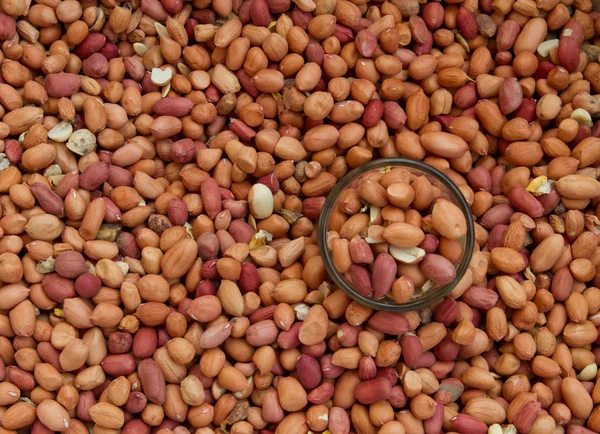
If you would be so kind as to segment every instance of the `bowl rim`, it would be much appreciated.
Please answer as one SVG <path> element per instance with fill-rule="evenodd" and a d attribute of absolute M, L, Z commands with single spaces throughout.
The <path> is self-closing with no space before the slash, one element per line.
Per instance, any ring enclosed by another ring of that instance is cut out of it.
<path fill-rule="evenodd" d="M 328 276 L 338 287 L 354 300 L 373 309 L 386 311 L 401 312 L 417 310 L 435 303 L 450 293 L 462 279 L 468 269 L 473 254 L 475 238 L 474 221 L 468 203 L 456 184 L 446 175 L 438 169 L 419 161 L 402 158 L 385 158 L 371 161 L 352 170 L 336 183 L 334 187 L 328 194 L 318 221 L 318 242 L 321 255 Z M 327 244 L 327 222 L 336 201 L 342 191 L 359 176 L 376 169 L 387 166 L 403 167 L 419 170 L 439 181 L 448 191 L 465 216 L 467 223 L 467 230 L 463 255 L 456 269 L 456 275 L 453 281 L 435 290 L 430 290 L 427 295 L 415 300 L 400 304 L 393 304 L 383 303 L 357 293 L 354 289 L 335 269 Z"/>

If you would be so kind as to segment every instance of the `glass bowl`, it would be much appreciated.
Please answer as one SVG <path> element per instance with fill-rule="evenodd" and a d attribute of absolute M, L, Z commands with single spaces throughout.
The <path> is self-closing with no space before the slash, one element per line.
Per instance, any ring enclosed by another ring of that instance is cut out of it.
<path fill-rule="evenodd" d="M 341 289 L 353 299 L 373 309 L 398 312 L 416 310 L 427 306 L 439 300 L 451 292 L 467 270 L 473 253 L 475 234 L 472 216 L 468 204 L 458 188 L 449 178 L 440 171 L 422 162 L 400 158 L 390 158 L 372 161 L 351 171 L 340 180 L 329 194 L 323 207 L 319 222 L 319 246 L 326 270 L 331 280 Z M 328 245 L 328 235 L 332 211 L 338 207 L 340 197 L 345 190 L 357 187 L 360 180 L 365 174 L 376 171 L 385 173 L 388 168 L 404 168 L 416 176 L 425 175 L 432 185 L 440 189 L 441 197 L 457 205 L 464 215 L 467 223 L 467 234 L 459 240 L 462 247 L 462 254 L 460 258 L 455 264 L 456 274 L 454 280 L 447 284 L 426 288 L 424 289 L 415 285 L 414 295 L 409 302 L 399 303 L 387 296 L 382 299 L 376 299 L 363 295 L 355 290 L 351 282 L 334 267 L 331 251 Z"/>

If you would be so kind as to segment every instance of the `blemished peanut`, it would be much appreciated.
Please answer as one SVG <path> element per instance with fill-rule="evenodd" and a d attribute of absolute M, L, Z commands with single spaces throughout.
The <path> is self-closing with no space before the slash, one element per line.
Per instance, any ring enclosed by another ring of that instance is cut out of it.
<path fill-rule="evenodd" d="M 129 2 L 0 1 L 0 424 L 5 432 L 208 434 L 284 434 L 331 433 L 587 434 L 600 432 L 600 339 L 600 71 L 598 43 L 600 15 L 593 0 L 452 2 L 321 0 L 137 0 Z M 457 187 L 470 209 L 462 211 L 436 180 L 401 169 L 364 173 L 339 195 L 326 229 L 318 223 L 329 195 L 346 173 L 373 160 L 400 157 L 420 161 L 443 172 Z M 330 277 L 319 246 L 319 233 L 332 252 L 334 269 L 364 296 L 404 304 L 455 280 L 448 296 L 414 312 L 377 311 L 352 300 Z M 465 251 L 468 212 L 474 221 L 474 249 Z M 472 257 L 460 280 L 455 271 L 466 253 Z"/>

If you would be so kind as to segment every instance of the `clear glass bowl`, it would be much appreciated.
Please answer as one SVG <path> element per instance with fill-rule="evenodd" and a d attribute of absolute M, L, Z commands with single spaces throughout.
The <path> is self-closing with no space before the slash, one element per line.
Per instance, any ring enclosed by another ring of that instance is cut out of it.
<path fill-rule="evenodd" d="M 394 311 L 398 312 L 416 310 L 427 306 L 439 300 L 451 292 L 467 270 L 472 256 L 475 237 L 473 219 L 468 204 L 456 185 L 445 175 L 438 170 L 422 162 L 400 158 L 388 158 L 375 160 L 351 171 L 340 180 L 329 194 L 323 207 L 319 222 L 319 246 L 326 270 L 332 281 L 353 299 L 376 310 Z M 338 272 L 334 267 L 331 254 L 327 241 L 327 234 L 329 230 L 329 222 L 332 210 L 339 206 L 338 201 L 343 191 L 357 185 L 355 181 L 371 171 L 384 171 L 387 167 L 395 168 L 400 167 L 408 170 L 415 175 L 425 175 L 432 184 L 440 189 L 444 198 L 450 201 L 459 207 L 465 216 L 467 224 L 467 234 L 459 240 L 462 246 L 463 253 L 459 261 L 455 263 L 456 273 L 455 279 L 447 284 L 433 287 L 423 292 L 420 287 L 415 287 L 415 292 L 411 300 L 405 303 L 398 303 L 387 296 L 382 299 L 376 300 L 358 293 L 344 275 Z"/>

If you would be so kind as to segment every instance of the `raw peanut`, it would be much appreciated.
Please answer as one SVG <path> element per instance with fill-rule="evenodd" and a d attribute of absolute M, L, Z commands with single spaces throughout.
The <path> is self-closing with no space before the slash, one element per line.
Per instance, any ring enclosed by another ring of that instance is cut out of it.
<path fill-rule="evenodd" d="M 68 73 L 61 73 L 57 74 L 51 74 L 47 75 L 44 82 L 44 86 L 49 96 L 58 98 L 63 97 L 69 97 L 76 93 L 80 88 L 80 80 L 77 75 Z"/>
<path fill-rule="evenodd" d="M 305 134 L 303 142 L 304 146 L 307 150 L 315 152 L 327 149 L 333 146 L 339 138 L 339 131 L 336 129 L 328 125 L 322 125 L 311 129 Z M 363 122 L 366 122 L 367 118 L 366 111 L 363 117 Z"/>
<path fill-rule="evenodd" d="M 411 16 L 409 20 L 409 27 L 411 31 L 414 40 L 419 43 L 423 43 L 426 42 L 428 36 L 428 32 L 425 21 L 421 17 L 415 16 Z"/>
<path fill-rule="evenodd" d="M 427 254 L 425 256 L 420 264 L 420 269 L 424 276 L 435 283 L 435 284 L 442 285 L 449 283 L 453 280 L 456 274 L 456 271 L 453 264 L 447 259 L 441 255 Z"/>
<path fill-rule="evenodd" d="M 373 290 L 372 285 L 372 280 L 371 275 L 367 269 L 358 265 L 352 264 L 349 268 L 350 280 L 357 292 L 365 296 L 370 296 Z"/>
<path fill-rule="evenodd" d="M 500 110 L 504 115 L 508 115 L 518 109 L 522 102 L 523 98 L 523 92 L 520 84 L 515 78 L 509 77 L 502 82 L 498 91 L 499 102 Z"/>
<path fill-rule="evenodd" d="M 177 97 L 168 97 L 159 100 L 154 104 L 153 109 L 154 113 L 158 115 L 170 115 L 178 117 L 182 117 L 190 113 L 193 107 L 193 102 L 187 98 Z"/>
<path fill-rule="evenodd" d="M 544 239 L 533 251 L 530 258 L 530 268 L 536 272 L 545 271 L 551 268 L 556 262 L 562 253 L 562 248 L 564 244 L 563 238 L 558 234 L 554 234 Z"/>
<path fill-rule="evenodd" d="M 128 354 L 120 354 L 118 355 L 110 355 L 105 358 L 102 363 L 102 367 L 105 372 L 110 374 L 114 376 L 125 375 L 129 375 L 135 371 L 135 360 Z"/>
<path fill-rule="evenodd" d="M 591 178 L 576 174 L 563 176 L 557 183 L 556 186 L 557 191 L 564 197 L 571 199 L 586 199 L 597 196 L 600 191 L 600 182 Z"/>
<path fill-rule="evenodd" d="M 473 417 L 466 414 L 460 414 L 450 419 L 450 422 L 455 429 L 460 433 L 466 433 L 485 434 L 487 431 L 487 427 L 484 423 L 477 419 Z"/>
<path fill-rule="evenodd" d="M 375 402 L 387 399 L 392 395 L 391 386 L 388 380 L 384 378 L 378 378 L 372 380 L 366 381 L 359 384 L 354 390 L 354 395 L 361 404 L 371 404 Z"/>
<path fill-rule="evenodd" d="M 545 20 L 541 18 L 531 18 L 525 25 L 516 40 L 513 47 L 515 54 L 527 51 L 530 52 L 534 52 L 542 41 L 544 40 L 547 34 L 547 24 Z"/>
<path fill-rule="evenodd" d="M 306 355 L 301 355 L 296 362 L 296 366 L 299 374 L 299 381 L 306 390 L 310 390 L 314 389 L 319 385 L 321 378 L 321 370 L 318 361 L 313 357 Z M 309 393 L 308 399 L 311 403 L 311 397 Z M 316 398 L 313 394 L 313 400 Z"/>
<path fill-rule="evenodd" d="M 421 142 L 424 148 L 433 153 L 441 157 L 448 158 L 456 158 L 462 156 L 468 148 L 468 146 L 464 140 L 457 136 L 441 132 L 429 132 L 421 135 Z"/>
<path fill-rule="evenodd" d="M 491 229 L 500 224 L 505 224 L 509 222 L 511 216 L 514 212 L 512 208 L 509 204 L 502 204 L 491 208 L 484 214 L 480 222 L 481 225 L 486 228 Z"/>
<path fill-rule="evenodd" d="M 10 324 L 12 329 L 17 336 L 22 336 L 29 337 L 33 336 L 35 329 L 35 312 L 33 304 L 28 300 L 24 300 L 12 309 L 9 314 Z"/>
<path fill-rule="evenodd" d="M 54 273 L 44 275 L 42 282 L 42 287 L 44 292 L 48 297 L 57 302 L 63 302 L 67 298 L 75 297 L 75 292 L 73 282 Z"/>
<path fill-rule="evenodd" d="M 106 41 L 105 35 L 101 34 L 92 33 L 87 36 L 75 49 L 75 54 L 80 58 L 84 59 L 90 56 L 94 53 L 98 51 L 105 45 Z"/>
<path fill-rule="evenodd" d="M 464 292 L 462 298 L 464 302 L 471 306 L 487 310 L 492 308 L 497 302 L 499 297 L 498 293 L 483 287 L 472 286 Z"/>
<path fill-rule="evenodd" d="M 208 328 L 202 335 L 199 342 L 199 346 L 205 349 L 214 348 L 218 346 L 228 339 L 232 332 L 232 323 L 221 323 L 219 324 Z"/>
<path fill-rule="evenodd" d="M 410 325 L 404 315 L 387 312 L 376 312 L 369 320 L 369 325 L 377 331 L 392 334 L 400 335 L 410 329 Z"/>
<path fill-rule="evenodd" d="M 375 126 L 382 117 L 384 113 L 384 104 L 381 100 L 373 99 L 367 105 L 363 114 L 363 127 L 367 128 Z M 304 142 L 306 146 L 306 136 Z M 313 131 L 313 129 L 309 131 Z"/>
<path fill-rule="evenodd" d="M 489 100 L 480 100 L 475 107 L 475 113 L 480 119 L 482 124 L 487 131 L 497 136 L 500 136 L 502 128 L 507 121 L 506 117 L 503 114 L 497 104 Z"/>
<path fill-rule="evenodd" d="M 493 265 L 503 272 L 512 273 L 517 273 L 521 271 L 525 268 L 525 261 L 519 252 L 511 248 L 505 247 L 496 247 L 492 250 L 492 254 L 490 258 Z"/>
<path fill-rule="evenodd" d="M 281 405 L 284 410 L 292 412 L 297 411 L 304 407 L 307 403 L 307 397 L 306 393 L 299 382 L 292 377 L 282 377 L 278 383 L 277 387 L 277 391 Z"/>
<path fill-rule="evenodd" d="M 92 419 L 97 425 L 114 429 L 121 428 L 124 424 L 124 414 L 122 410 L 114 405 L 106 402 L 96 404 L 89 409 L 90 415 Z"/>
<path fill-rule="evenodd" d="M 394 259 L 391 255 L 383 253 L 383 254 L 378 255 L 373 264 L 373 275 L 372 279 L 373 295 L 375 299 L 381 298 L 388 293 L 396 276 L 396 264 Z"/>
<path fill-rule="evenodd" d="M 98 188 L 103 183 L 108 180 L 109 174 L 109 165 L 104 162 L 99 162 L 93 164 L 89 166 L 83 171 L 79 177 L 79 183 L 80 187 L 91 190 Z"/>
<path fill-rule="evenodd" d="M 318 405 L 328 401 L 333 394 L 334 390 L 332 383 L 325 382 L 321 384 L 321 385 L 314 389 L 308 394 L 307 399 L 310 402 L 316 405 Z"/>
<path fill-rule="evenodd" d="M 557 53 L 558 60 L 561 66 L 565 68 L 570 73 L 575 71 L 579 64 L 579 47 L 580 47 L 584 37 L 583 32 L 583 27 L 580 22 L 572 18 L 565 26 L 561 33 Z"/>
<path fill-rule="evenodd" d="M 321 343 L 325 339 L 327 331 L 327 313 L 321 306 L 315 305 L 308 312 L 299 330 L 298 335 L 300 341 L 305 345 L 313 345 Z"/>
<path fill-rule="evenodd" d="M 195 260 L 198 250 L 197 244 L 192 240 L 186 239 L 188 240 L 181 240 L 171 247 L 161 259 L 161 266 L 165 278 L 175 278 L 180 277 L 186 273 L 190 268 Z"/>
<path fill-rule="evenodd" d="M 385 122 L 389 127 L 394 128 L 400 128 L 406 123 L 407 117 L 403 109 L 396 103 L 392 101 L 388 101 L 384 103 L 384 109 L 383 118 Z"/>
<path fill-rule="evenodd" d="M 36 410 L 36 415 L 46 428 L 56 431 L 65 431 L 69 426 L 70 418 L 66 410 L 58 402 L 48 399 L 46 399 L 39 404 Z"/>
<path fill-rule="evenodd" d="M 329 419 L 328 428 L 331 433 L 340 433 L 349 432 L 350 428 L 350 421 L 348 416 L 345 410 L 340 407 L 333 407 L 329 410 L 328 419 Z"/>
<path fill-rule="evenodd" d="M 256 323 L 251 325 L 246 332 L 246 338 L 250 344 L 254 346 L 258 346 L 267 345 L 276 341 L 279 331 L 277 327 L 273 321 L 269 319 L 264 319 L 266 320 L 256 322 Z"/>
<path fill-rule="evenodd" d="M 77 252 L 64 252 L 57 256 L 55 262 L 55 270 L 60 276 L 73 279 L 77 278 L 88 271 L 85 263 L 85 259 L 81 253 Z"/>
<path fill-rule="evenodd" d="M 405 223 L 394 223 L 384 229 L 383 238 L 392 245 L 405 248 L 410 247 L 415 247 L 421 243 L 425 236 L 423 232 L 420 229 Z"/>
<path fill-rule="evenodd" d="M 511 48 L 517 39 L 521 30 L 519 24 L 515 21 L 510 19 L 503 22 L 499 25 L 498 30 L 496 36 L 496 41 L 498 49 L 500 52 L 508 50 Z"/>
<path fill-rule="evenodd" d="M 240 371 L 233 367 L 229 367 L 225 366 L 227 367 L 223 367 L 219 373 L 218 379 L 220 384 L 227 389 L 233 392 L 240 392 L 244 390 L 247 386 L 247 382 L 245 377 Z"/>
<path fill-rule="evenodd" d="M 440 200 L 435 203 L 432 212 L 432 222 L 436 230 L 442 235 L 449 239 L 455 240 L 465 236 L 467 230 L 465 217 L 457 206 L 446 200 Z"/>
<path fill-rule="evenodd" d="M 142 389 L 148 400 L 156 404 L 162 405 L 164 403 L 166 394 L 165 381 L 161 370 L 156 363 L 156 362 L 150 359 L 146 359 L 141 362 L 137 369 Z"/>
<path fill-rule="evenodd" d="M 16 31 L 16 24 L 15 19 L 3 12 L 0 16 L 0 22 L 2 22 L 2 26 L 3 30 L 1 36 L 0 34 L 0 39 L 4 41 L 10 39 L 15 35 Z"/>
<path fill-rule="evenodd" d="M 365 240 L 359 237 L 355 237 L 350 241 L 349 246 L 350 255 L 352 260 L 355 264 L 371 264 L 374 259 L 373 253 L 370 247 Z"/>
<path fill-rule="evenodd" d="M 221 200 L 220 195 L 218 191 L 218 184 L 212 179 L 208 179 L 201 184 L 201 194 L 203 201 L 204 208 L 209 216 L 209 217 L 214 218 L 221 210 Z"/>
<path fill-rule="evenodd" d="M 525 213 L 533 218 L 539 217 L 543 215 L 543 207 L 541 203 L 534 198 L 525 188 L 521 187 L 514 187 L 510 192 L 509 196 L 509 200 L 512 206 L 516 209 Z"/>
<path fill-rule="evenodd" d="M 443 7 L 440 7 L 441 5 L 435 3 L 431 3 L 426 5 L 423 10 L 423 19 L 428 28 L 432 31 L 438 29 L 442 25 L 443 21 L 444 10 Z"/>
<path fill-rule="evenodd" d="M 499 276 L 496 280 L 496 285 L 501 298 L 509 306 L 516 308 L 521 308 L 525 307 L 527 298 L 525 291 L 521 285 L 516 280 L 509 276 Z"/>
<path fill-rule="evenodd" d="M 468 40 L 476 38 L 478 34 L 478 27 L 476 22 L 475 17 L 471 11 L 464 7 L 460 7 L 457 12 L 456 17 L 456 22 L 459 29 L 464 38 Z"/>
<path fill-rule="evenodd" d="M 373 34 L 370 30 L 362 30 L 357 33 L 355 40 L 356 49 L 362 56 L 367 57 L 371 57 L 374 53 L 377 46 L 377 40 Z"/>

